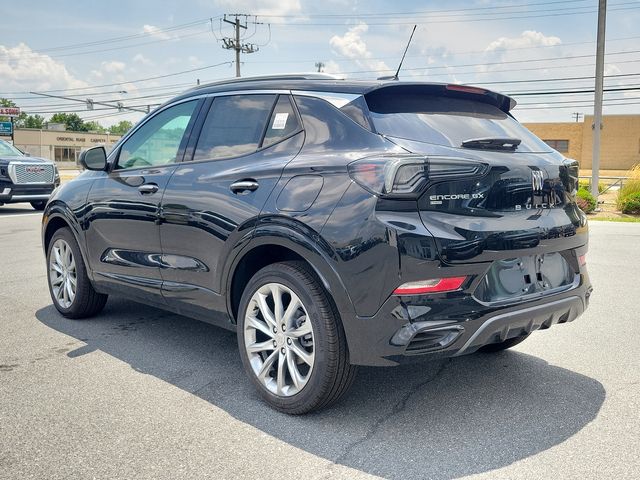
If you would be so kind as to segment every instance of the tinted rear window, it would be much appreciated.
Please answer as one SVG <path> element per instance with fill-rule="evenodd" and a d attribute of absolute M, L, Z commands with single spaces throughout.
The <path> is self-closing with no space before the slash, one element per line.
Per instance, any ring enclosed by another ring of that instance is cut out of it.
<path fill-rule="evenodd" d="M 289 96 L 281 95 L 273 110 L 263 142 L 262 147 L 266 147 L 274 144 L 300 130 L 301 128 L 297 117 L 293 109 Z"/>
<path fill-rule="evenodd" d="M 486 103 L 465 99 L 428 95 L 395 93 L 382 95 L 371 95 L 366 98 L 374 126 L 377 132 L 389 136 L 453 147 L 460 147 L 463 141 L 480 138 L 517 138 L 521 140 L 517 152 L 535 152 L 550 151 L 549 147 L 509 115 L 495 106 Z"/>
<path fill-rule="evenodd" d="M 193 160 L 226 158 L 249 154 L 256 152 L 274 103 L 276 95 L 250 95 L 224 96 L 215 98 L 203 126 Z"/>

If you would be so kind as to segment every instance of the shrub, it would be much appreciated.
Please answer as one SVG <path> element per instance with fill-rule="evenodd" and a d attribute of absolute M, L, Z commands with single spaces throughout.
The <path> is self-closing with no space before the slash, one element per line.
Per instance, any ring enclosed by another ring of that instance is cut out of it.
<path fill-rule="evenodd" d="M 626 173 L 628 178 L 620 189 L 618 193 L 617 201 L 617 205 L 618 209 L 622 210 L 622 206 L 625 199 L 632 194 L 640 193 L 640 164 L 636 164 L 633 168 Z"/>
<path fill-rule="evenodd" d="M 620 209 L 622 213 L 629 214 L 640 214 L 640 192 L 636 192 L 630 194 L 623 198 L 621 202 Z"/>
<path fill-rule="evenodd" d="M 590 213 L 594 211 L 596 207 L 597 203 L 595 198 L 590 191 L 584 188 L 580 188 L 577 193 L 576 198 L 577 203 L 579 208 L 585 213 Z"/>
<path fill-rule="evenodd" d="M 590 192 L 591 188 L 591 182 L 590 180 L 582 179 L 584 180 L 579 180 L 579 188 L 583 188 L 589 190 Z M 603 182 L 599 182 L 598 185 L 598 192 L 601 193 L 605 190 L 606 186 Z"/>

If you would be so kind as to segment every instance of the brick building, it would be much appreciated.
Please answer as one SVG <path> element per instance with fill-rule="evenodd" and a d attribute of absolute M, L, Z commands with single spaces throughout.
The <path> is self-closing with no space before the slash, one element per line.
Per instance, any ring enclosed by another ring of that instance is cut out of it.
<path fill-rule="evenodd" d="M 636 164 L 640 163 L 640 115 L 605 115 L 603 119 L 603 127 L 601 139 L 600 170 L 617 171 L 626 171 Z M 582 170 L 591 170 L 593 137 L 592 132 L 593 116 L 587 114 L 582 122 L 566 123 L 528 123 L 524 125 L 535 134 L 556 149 L 568 157 L 578 160 Z"/>

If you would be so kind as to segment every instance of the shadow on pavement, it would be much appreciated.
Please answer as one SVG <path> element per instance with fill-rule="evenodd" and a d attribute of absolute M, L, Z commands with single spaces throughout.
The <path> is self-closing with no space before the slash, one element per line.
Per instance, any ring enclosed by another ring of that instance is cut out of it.
<path fill-rule="evenodd" d="M 42 211 L 37 211 L 32 208 L 29 203 L 19 204 L 8 204 L 0 205 L 0 217 L 7 217 L 22 214 L 37 214 L 42 215 Z"/>
<path fill-rule="evenodd" d="M 72 358 L 100 350 L 129 364 L 136 370 L 159 378 L 195 395 L 228 412 L 236 418 L 292 445 L 340 464 L 392 479 L 431 478 L 453 478 L 500 468 L 548 449 L 568 439 L 595 418 L 605 399 L 605 390 L 597 380 L 551 365 L 539 358 L 516 352 L 507 352 L 492 355 L 478 354 L 446 361 L 426 362 L 394 368 L 362 368 L 349 396 L 333 408 L 301 417 L 291 417 L 275 412 L 261 402 L 245 377 L 237 351 L 235 334 L 203 323 L 124 300 L 110 299 L 103 313 L 94 319 L 79 321 L 63 319 L 51 305 L 38 311 L 35 316 L 45 325 L 85 342 L 86 346 L 66 354 Z"/>

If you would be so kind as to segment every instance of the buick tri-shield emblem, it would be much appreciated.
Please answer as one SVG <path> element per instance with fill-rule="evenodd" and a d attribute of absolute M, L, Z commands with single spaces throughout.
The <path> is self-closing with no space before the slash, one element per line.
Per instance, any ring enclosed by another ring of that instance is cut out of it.
<path fill-rule="evenodd" d="M 539 193 L 543 191 L 544 177 L 543 172 L 539 170 L 532 170 L 531 175 L 532 173 L 532 185 L 534 193 Z"/>

